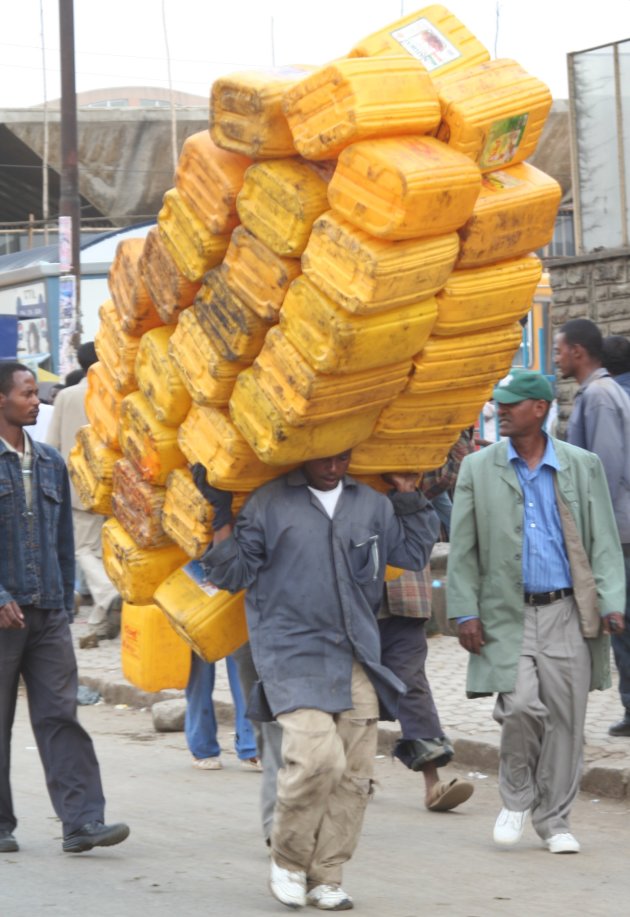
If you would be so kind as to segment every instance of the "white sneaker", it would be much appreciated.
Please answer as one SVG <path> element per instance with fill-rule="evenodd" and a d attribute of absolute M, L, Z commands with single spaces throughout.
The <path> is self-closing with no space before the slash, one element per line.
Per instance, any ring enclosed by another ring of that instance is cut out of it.
<path fill-rule="evenodd" d="M 522 836 L 525 826 L 529 810 L 521 811 L 513 811 L 509 810 L 504 807 L 499 814 L 494 827 L 493 838 L 495 843 L 502 846 L 512 846 L 518 843 Z"/>
<path fill-rule="evenodd" d="M 570 833 L 558 833 L 548 838 L 545 842 L 547 847 L 550 852 L 555 854 L 564 853 L 580 853 L 580 845 L 576 838 Z"/>
<path fill-rule="evenodd" d="M 292 871 L 281 867 L 271 858 L 270 889 L 275 898 L 286 906 L 293 908 L 303 907 L 307 903 L 306 894 L 306 873 L 300 870 Z"/>
<path fill-rule="evenodd" d="M 314 887 L 307 893 L 307 899 L 308 903 L 320 909 L 329 910 L 345 910 L 353 908 L 353 900 L 340 886 L 323 884 Z"/>

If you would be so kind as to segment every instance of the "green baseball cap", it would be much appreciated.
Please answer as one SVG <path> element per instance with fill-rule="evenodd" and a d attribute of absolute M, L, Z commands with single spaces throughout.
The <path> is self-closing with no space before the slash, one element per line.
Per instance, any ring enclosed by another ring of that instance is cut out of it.
<path fill-rule="evenodd" d="M 506 404 L 517 403 L 529 399 L 552 402 L 554 397 L 553 389 L 548 379 L 540 373 L 528 371 L 513 371 L 499 381 L 493 392 L 493 397 L 496 402 Z"/>

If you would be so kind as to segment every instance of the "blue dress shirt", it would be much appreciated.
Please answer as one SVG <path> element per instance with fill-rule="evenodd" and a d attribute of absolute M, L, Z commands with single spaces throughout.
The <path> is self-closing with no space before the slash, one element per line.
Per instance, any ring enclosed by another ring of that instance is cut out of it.
<path fill-rule="evenodd" d="M 522 574 L 525 592 L 539 593 L 553 591 L 572 586 L 572 581 L 554 486 L 554 476 L 559 466 L 551 438 L 546 437 L 546 448 L 541 460 L 534 469 L 530 469 L 513 447 L 510 439 L 507 444 L 507 458 L 512 463 L 522 489 L 524 501 Z M 478 615 L 460 616 L 457 623 L 462 623 Z"/>
<path fill-rule="evenodd" d="M 545 452 L 540 462 L 534 469 L 530 469 L 514 448 L 511 441 L 508 442 L 508 460 L 512 463 L 522 488 L 524 501 L 523 528 L 524 535 L 522 564 L 524 591 L 538 593 L 551 591 L 572 586 L 572 581 L 554 486 L 554 476 L 559 467 L 552 440 L 547 436 Z"/>

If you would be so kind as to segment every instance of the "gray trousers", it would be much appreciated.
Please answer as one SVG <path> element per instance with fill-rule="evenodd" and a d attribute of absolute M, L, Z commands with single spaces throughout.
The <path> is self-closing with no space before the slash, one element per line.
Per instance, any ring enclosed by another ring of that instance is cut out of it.
<path fill-rule="evenodd" d="M 499 789 L 505 807 L 516 812 L 531 809 L 532 823 L 541 839 L 569 831 L 569 812 L 578 790 L 583 757 L 583 734 L 590 680 L 590 653 L 580 630 L 577 608 L 572 596 L 546 606 L 525 606 L 523 643 L 514 692 L 499 694 L 493 716 L 502 726 L 500 754 Z"/>
<path fill-rule="evenodd" d="M 277 774 L 282 765 L 282 728 L 278 722 L 260 722 L 252 719 L 258 753 L 263 769 L 261 791 L 261 814 L 263 835 L 266 840 L 270 840 L 277 792 Z M 247 704 L 253 685 L 259 679 L 254 665 L 249 644 L 248 642 L 233 654 L 233 658 L 236 662 L 243 695 Z"/>
<path fill-rule="evenodd" d="M 67 614 L 64 610 L 43 610 L 23 605 L 26 627 L 22 629 L 0 629 L 0 829 L 13 831 L 17 824 L 13 809 L 9 776 L 11 735 L 15 712 L 19 679 L 21 674 L 26 686 L 31 724 L 43 766 L 49 794 L 55 811 L 62 822 L 64 836 L 91 821 L 104 819 L 104 801 L 98 764 L 90 737 L 77 720 L 76 705 L 78 682 L 77 668 Z"/>

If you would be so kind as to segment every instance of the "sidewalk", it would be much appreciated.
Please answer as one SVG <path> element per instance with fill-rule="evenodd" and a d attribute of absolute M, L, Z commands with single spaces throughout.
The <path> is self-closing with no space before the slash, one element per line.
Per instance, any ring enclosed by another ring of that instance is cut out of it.
<path fill-rule="evenodd" d="M 492 718 L 494 698 L 467 699 L 465 695 L 466 655 L 455 638 L 436 636 L 430 638 L 427 671 L 444 730 L 454 743 L 457 763 L 478 772 L 496 771 L 498 766 L 499 727 Z M 585 727 L 585 766 L 581 785 L 583 790 L 597 797 L 630 798 L 630 738 L 613 738 L 607 735 L 608 726 L 620 719 L 622 711 L 616 685 L 616 671 L 613 664 L 613 686 L 609 691 L 591 693 Z M 103 641 L 93 649 L 79 649 L 79 638 L 87 633 L 85 608 L 72 625 L 81 683 L 99 692 L 106 703 L 148 708 L 157 701 L 183 697 L 183 691 L 168 690 L 152 694 L 141 691 L 127 682 L 122 674 L 120 640 Z M 217 663 L 214 698 L 217 717 L 221 720 L 231 719 L 232 703 L 224 662 Z M 381 723 L 379 727 L 379 750 L 387 753 L 400 733 L 397 724 Z"/>

